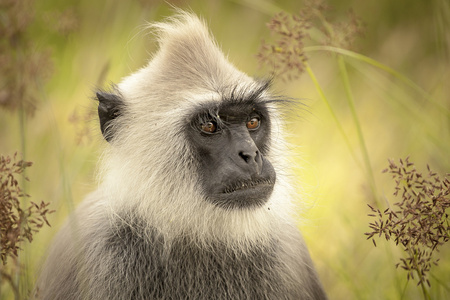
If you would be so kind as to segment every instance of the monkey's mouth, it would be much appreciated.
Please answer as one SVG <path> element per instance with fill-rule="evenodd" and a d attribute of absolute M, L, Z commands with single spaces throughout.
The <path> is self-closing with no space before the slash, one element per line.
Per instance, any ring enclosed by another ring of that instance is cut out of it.
<path fill-rule="evenodd" d="M 273 189 L 274 183 L 272 180 L 268 179 L 255 179 L 257 180 L 253 180 L 239 181 L 227 186 L 223 189 L 223 194 L 229 194 L 241 191 L 243 191 L 251 189 L 268 188 Z"/>
<path fill-rule="evenodd" d="M 253 180 L 245 180 L 237 181 L 224 187 L 219 193 L 212 197 L 210 197 L 210 200 L 217 205 L 228 210 L 233 209 L 255 208 L 260 207 L 267 202 L 273 190 L 275 181 L 270 179 L 255 179 Z"/>

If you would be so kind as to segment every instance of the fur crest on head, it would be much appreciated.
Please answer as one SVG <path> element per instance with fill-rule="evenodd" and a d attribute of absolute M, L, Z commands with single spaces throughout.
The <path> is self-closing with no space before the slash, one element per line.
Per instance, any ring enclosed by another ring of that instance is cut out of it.
<path fill-rule="evenodd" d="M 159 50 L 144 68 L 124 79 L 117 87 L 123 102 L 121 115 L 112 122 L 115 135 L 104 155 L 101 173 L 103 183 L 99 192 L 114 216 L 136 214 L 145 219 L 148 225 L 168 236 L 190 235 L 203 244 L 219 240 L 238 247 L 258 241 L 269 241 L 271 234 L 282 224 L 291 222 L 289 214 L 290 208 L 289 185 L 282 171 L 285 167 L 279 154 L 285 144 L 280 134 L 281 127 L 278 113 L 271 100 L 276 99 L 266 89 L 265 83 L 253 79 L 237 69 L 228 61 L 211 36 L 204 22 L 193 14 L 179 11 L 177 15 L 165 22 L 149 24 L 149 28 L 158 36 Z M 265 205 L 256 209 L 226 210 L 209 203 L 199 186 L 198 165 L 182 131 L 193 108 L 204 102 L 218 102 L 237 94 L 241 97 L 256 95 L 266 101 L 274 124 L 271 130 L 272 148 L 268 155 L 279 174 L 271 197 Z"/>

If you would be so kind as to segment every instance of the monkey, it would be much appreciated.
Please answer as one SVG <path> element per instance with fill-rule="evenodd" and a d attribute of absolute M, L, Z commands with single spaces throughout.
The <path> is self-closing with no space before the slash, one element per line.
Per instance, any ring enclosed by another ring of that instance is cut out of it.
<path fill-rule="evenodd" d="M 281 108 L 287 101 L 271 92 L 271 80 L 255 79 L 240 71 L 225 57 L 202 19 L 190 12 L 178 11 L 173 17 L 148 25 L 157 38 L 158 48 L 146 66 L 125 78 L 108 90 L 99 89 L 96 93 L 101 133 L 107 142 L 100 164 L 98 189 L 87 196 L 55 237 L 36 284 L 35 294 L 38 299 L 286 299 L 328 299 L 294 218 L 293 186 L 287 174 L 288 162 Z"/>

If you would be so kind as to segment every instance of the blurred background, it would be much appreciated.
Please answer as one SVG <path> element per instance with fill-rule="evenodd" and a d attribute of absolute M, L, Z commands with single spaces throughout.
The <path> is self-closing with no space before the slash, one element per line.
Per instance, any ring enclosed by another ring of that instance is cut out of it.
<path fill-rule="evenodd" d="M 393 196 L 395 184 L 389 175 L 381 172 L 389 166 L 388 159 L 409 158 L 419 170 L 427 174 L 427 165 L 442 176 L 450 172 L 450 2 L 446 0 L 368 0 L 326 0 L 318 9 L 328 24 L 336 24 L 335 29 L 351 36 L 352 44 L 333 44 L 317 22 L 305 29 L 308 35 L 303 53 L 311 72 L 296 68 L 274 80 L 273 91 L 304 103 L 286 110 L 287 134 L 293 153 L 295 180 L 299 188 L 299 223 L 330 299 L 423 299 L 424 295 L 414 279 L 408 282 L 405 271 L 394 266 L 403 257 L 402 248 L 379 238 L 376 246 L 363 234 L 370 231 L 369 204 L 382 210 L 400 200 Z M 52 227 L 45 226 L 33 236 L 33 242 L 21 244 L 19 260 L 21 268 L 3 265 L 1 274 L 11 274 L 22 300 L 33 285 L 36 271 L 52 238 L 67 216 L 88 193 L 96 188 L 96 163 L 106 144 L 100 133 L 93 96 L 95 88 L 106 87 L 145 65 L 157 47 L 155 40 L 145 27 L 146 21 L 160 21 L 173 13 L 171 5 L 193 11 L 206 20 L 219 44 L 237 68 L 255 77 L 263 77 L 275 70 L 272 64 L 260 63 L 257 57 L 264 45 L 276 43 L 277 38 L 266 25 L 277 13 L 296 14 L 307 11 L 315 1 L 233 0 L 184 0 L 174 1 L 136 0 L 125 1 L 57 0 L 0 0 L 0 154 L 6 156 L 17 154 L 34 165 L 25 170 L 29 181 L 21 186 L 30 197 L 22 201 L 47 202 L 55 212 L 47 216 Z M 433 265 L 428 275 L 431 285 L 428 291 L 432 299 L 450 299 L 450 246 L 446 244 L 433 256 L 440 259 L 438 266 Z M 0 282 L 0 299 L 15 299 L 12 283 L 3 276 Z M 323 45 L 348 49 L 364 56 L 348 55 L 338 56 Z M 341 73 L 340 63 L 345 63 L 349 84 Z M 353 102 L 348 100 L 349 89 L 353 96 Z M 319 87 L 329 104 L 318 92 Z"/>

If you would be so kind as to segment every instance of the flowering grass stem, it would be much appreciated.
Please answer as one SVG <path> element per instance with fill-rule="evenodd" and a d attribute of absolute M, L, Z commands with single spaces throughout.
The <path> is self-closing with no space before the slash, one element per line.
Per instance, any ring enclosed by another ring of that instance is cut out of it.
<path fill-rule="evenodd" d="M 332 117 L 335 122 L 338 129 L 344 139 L 345 142 L 349 150 L 351 155 L 357 164 L 359 164 L 359 162 L 347 136 L 342 126 L 329 102 L 324 93 L 314 73 L 307 62 L 305 60 L 304 65 L 305 69 L 309 76 L 313 82 L 316 89 L 320 97 L 323 101 L 328 109 Z"/>
<path fill-rule="evenodd" d="M 367 175 L 372 193 L 376 202 L 378 202 L 377 191 L 375 179 L 372 168 L 369 155 L 366 144 L 364 138 L 361 126 L 355 107 L 354 98 L 351 89 L 347 71 L 346 66 L 344 60 L 342 56 L 338 56 L 337 59 L 339 67 L 345 90 L 347 95 L 348 105 L 349 105 L 354 124 L 356 128 L 359 142 L 361 148 Z"/>
<path fill-rule="evenodd" d="M 408 86 L 414 90 L 440 110 L 450 117 L 450 110 L 441 104 L 437 101 L 426 91 L 407 77 L 399 72 L 381 63 L 376 60 L 356 52 L 349 50 L 331 46 L 310 46 L 302 48 L 305 53 L 309 52 L 324 51 L 331 52 L 353 58 L 373 66 L 390 74 L 401 81 Z"/>

